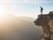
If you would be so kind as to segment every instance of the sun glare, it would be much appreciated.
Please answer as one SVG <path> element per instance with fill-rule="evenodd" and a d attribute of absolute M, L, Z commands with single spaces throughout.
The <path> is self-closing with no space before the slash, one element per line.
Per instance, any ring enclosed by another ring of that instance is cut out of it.
<path fill-rule="evenodd" d="M 0 18 L 1 20 L 4 16 L 6 11 L 6 8 L 0 5 Z"/>
<path fill-rule="evenodd" d="M 6 12 L 6 8 L 2 6 L 0 6 L 0 15 L 2 15 Z"/>

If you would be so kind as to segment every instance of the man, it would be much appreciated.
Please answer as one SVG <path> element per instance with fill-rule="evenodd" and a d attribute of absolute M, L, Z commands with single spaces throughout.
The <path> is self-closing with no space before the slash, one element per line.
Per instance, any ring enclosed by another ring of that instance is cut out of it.
<path fill-rule="evenodd" d="M 41 11 L 41 15 L 43 13 L 43 9 L 44 8 L 40 7 Z"/>

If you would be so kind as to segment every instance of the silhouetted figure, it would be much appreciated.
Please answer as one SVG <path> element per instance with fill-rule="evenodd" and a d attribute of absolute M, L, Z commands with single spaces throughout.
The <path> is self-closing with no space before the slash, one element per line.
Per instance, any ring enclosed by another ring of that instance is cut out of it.
<path fill-rule="evenodd" d="M 43 12 L 43 8 L 41 7 L 40 7 L 41 11 L 40 9 L 42 15 Z"/>

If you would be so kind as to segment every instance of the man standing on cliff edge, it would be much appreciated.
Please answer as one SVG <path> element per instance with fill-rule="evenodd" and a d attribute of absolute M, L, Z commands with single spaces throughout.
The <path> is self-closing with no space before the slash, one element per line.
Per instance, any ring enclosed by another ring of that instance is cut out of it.
<path fill-rule="evenodd" d="M 41 11 L 40 9 L 41 14 L 43 14 L 43 9 L 44 8 L 40 7 Z"/>

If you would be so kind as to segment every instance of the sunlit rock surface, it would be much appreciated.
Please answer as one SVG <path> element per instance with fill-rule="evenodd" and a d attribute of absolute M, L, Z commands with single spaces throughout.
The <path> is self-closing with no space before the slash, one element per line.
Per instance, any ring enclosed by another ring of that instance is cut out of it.
<path fill-rule="evenodd" d="M 50 29 L 53 33 L 53 20 L 51 20 L 49 21 Z"/>
<path fill-rule="evenodd" d="M 53 40 L 53 20 L 50 20 L 48 24 L 50 25 L 50 31 L 52 32 L 51 36 L 51 40 Z"/>
<path fill-rule="evenodd" d="M 34 19 L 26 17 L 22 18 L 24 17 L 16 17 L 12 15 L 4 15 L 1 17 L 0 15 L 0 40 L 39 40 L 40 36 L 41 38 L 42 32 L 42 28 L 39 26 L 37 26 L 33 23 Z"/>

